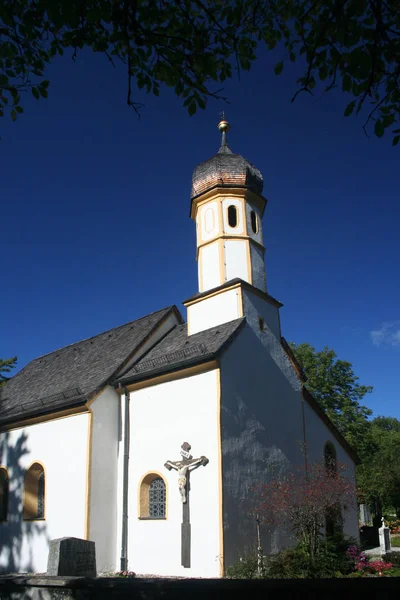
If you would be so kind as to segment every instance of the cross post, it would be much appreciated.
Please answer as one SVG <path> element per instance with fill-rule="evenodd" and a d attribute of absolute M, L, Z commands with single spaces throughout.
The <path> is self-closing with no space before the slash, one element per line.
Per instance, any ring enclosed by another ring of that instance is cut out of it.
<path fill-rule="evenodd" d="M 185 441 L 181 447 L 181 455 L 182 459 L 178 461 L 167 461 L 164 466 L 169 470 L 175 469 L 178 473 L 178 484 L 182 505 L 181 541 L 181 563 L 183 567 L 190 568 L 191 564 L 191 532 L 189 496 L 190 492 L 190 472 L 200 466 L 206 466 L 210 460 L 204 456 L 194 459 L 190 452 L 191 446 Z"/>

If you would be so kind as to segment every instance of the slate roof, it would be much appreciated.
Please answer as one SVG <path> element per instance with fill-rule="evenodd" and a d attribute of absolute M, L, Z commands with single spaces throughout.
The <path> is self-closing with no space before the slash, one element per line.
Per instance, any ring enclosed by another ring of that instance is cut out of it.
<path fill-rule="evenodd" d="M 0 424 L 2 425 L 29 417 L 56 411 L 84 403 L 94 393 L 105 385 L 125 363 L 142 342 L 150 335 L 156 325 L 174 311 L 182 321 L 178 308 L 171 306 L 85 340 L 70 345 L 33 360 L 11 379 L 0 391 Z"/>
<path fill-rule="evenodd" d="M 241 155 L 232 153 L 232 152 L 224 140 L 218 152 L 218 153 L 211 158 L 199 164 L 193 171 L 191 197 L 192 199 L 210 189 L 216 186 L 239 187 L 245 187 L 259 195 L 261 195 L 263 188 L 263 178 L 261 172 Z"/>
<path fill-rule="evenodd" d="M 188 336 L 187 331 L 187 324 L 178 326 L 169 333 L 122 377 L 118 379 L 123 385 L 168 371 L 175 370 L 210 360 L 217 357 L 235 337 L 245 322 L 245 318 L 240 318 L 233 321 L 219 325 L 204 331 Z"/>

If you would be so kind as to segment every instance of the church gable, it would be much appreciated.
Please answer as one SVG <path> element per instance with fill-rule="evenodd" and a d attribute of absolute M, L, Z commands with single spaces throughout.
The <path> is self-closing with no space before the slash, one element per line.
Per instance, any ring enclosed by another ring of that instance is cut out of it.
<path fill-rule="evenodd" d="M 154 332 L 170 317 L 174 317 L 170 326 L 183 321 L 179 312 L 175 306 L 166 308 L 93 337 L 70 345 L 33 360 L 14 376 L 0 392 L 0 427 L 32 417 L 81 406 L 95 393 L 102 389 L 108 381 L 124 368 L 129 367 L 129 363 L 140 348 L 148 342 Z M 156 337 L 154 343 L 158 342 Z"/>

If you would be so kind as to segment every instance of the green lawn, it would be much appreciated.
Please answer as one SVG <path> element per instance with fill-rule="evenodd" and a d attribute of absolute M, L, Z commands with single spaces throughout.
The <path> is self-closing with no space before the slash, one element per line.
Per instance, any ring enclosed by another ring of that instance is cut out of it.
<path fill-rule="evenodd" d="M 391 543 L 392 547 L 400 547 L 400 537 L 392 537 L 391 539 Z"/>

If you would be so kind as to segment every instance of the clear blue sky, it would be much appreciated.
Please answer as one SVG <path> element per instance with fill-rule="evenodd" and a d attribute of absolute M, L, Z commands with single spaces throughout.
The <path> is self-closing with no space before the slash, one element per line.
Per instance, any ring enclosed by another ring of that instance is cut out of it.
<path fill-rule="evenodd" d="M 231 105 L 211 101 L 207 109 L 189 118 L 172 92 L 164 91 L 159 99 L 136 94 L 145 104 L 140 121 L 125 105 L 126 83 L 123 72 L 114 70 L 103 57 L 83 53 L 74 65 L 69 58 L 58 59 L 47 73 L 52 82 L 48 99 L 38 102 L 27 93 L 24 114 L 15 124 L 5 119 L 0 120 L 1 194 L 1 253 L 2 259 L 0 357 L 19 355 L 19 369 L 35 357 L 175 303 L 183 310 L 181 302 L 197 291 L 194 224 L 189 218 L 189 196 L 192 171 L 196 164 L 214 154 L 219 147 L 218 114 L 224 107 L 231 124 L 230 147 L 258 166 L 264 177 L 264 192 L 269 201 L 264 218 L 264 237 L 267 249 L 267 280 L 269 292 L 284 303 L 281 313 L 283 335 L 289 340 L 334 348 L 340 357 L 352 362 L 361 382 L 375 387 L 365 402 L 378 414 L 400 417 L 398 390 L 400 342 L 399 259 L 400 255 L 399 150 L 391 148 L 390 137 L 369 140 L 363 135 L 361 119 L 344 119 L 343 110 L 349 99 L 337 92 L 318 101 L 304 95 L 291 105 L 296 68 L 275 77 L 271 68 L 277 57 L 261 57 L 253 70 L 225 86 Z"/>

